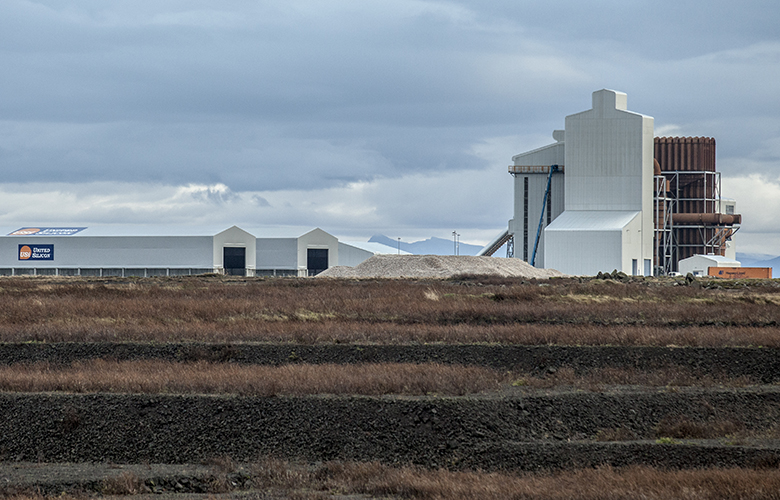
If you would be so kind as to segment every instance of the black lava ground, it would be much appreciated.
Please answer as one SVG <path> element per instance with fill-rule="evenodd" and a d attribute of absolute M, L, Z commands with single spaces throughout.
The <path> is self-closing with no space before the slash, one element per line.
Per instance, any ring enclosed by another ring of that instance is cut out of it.
<path fill-rule="evenodd" d="M 395 464 L 415 463 L 430 467 L 533 470 L 605 463 L 618 466 L 639 463 L 677 467 L 721 464 L 743 466 L 770 450 L 776 454 L 778 443 L 746 444 L 684 441 L 659 445 L 656 430 L 661 421 L 682 417 L 691 422 L 729 421 L 746 432 L 762 433 L 780 420 L 780 390 L 768 388 L 712 391 L 691 390 L 678 392 L 572 393 L 505 398 L 483 397 L 261 397 L 99 394 L 0 394 L 0 450 L 5 461 L 152 463 L 196 463 L 225 455 L 237 461 L 251 461 L 270 456 L 312 461 L 333 460 L 375 460 Z M 593 442 L 599 430 L 626 428 L 637 437 L 632 443 L 609 444 Z M 607 451 L 614 446 L 619 453 L 612 454 Z M 682 456 L 670 453 L 683 450 Z"/>
<path fill-rule="evenodd" d="M 780 349 L 759 347 L 711 348 L 706 347 L 534 346 L 471 344 L 384 345 L 295 344 L 120 343 L 0 343 L 0 364 L 29 363 L 40 361 L 63 364 L 94 358 L 125 360 L 154 359 L 176 361 L 193 361 L 230 362 L 248 364 L 279 365 L 294 363 L 337 364 L 378 363 L 430 363 L 470 365 L 529 373 L 543 373 L 551 368 L 572 367 L 577 373 L 595 368 L 613 367 L 651 370 L 674 366 L 686 368 L 694 372 L 733 377 L 746 376 L 766 384 L 780 382 Z"/>
<path fill-rule="evenodd" d="M 600 367 L 627 367 L 645 370 L 679 365 L 703 373 L 753 377 L 760 385 L 742 388 L 610 388 L 604 392 L 562 391 L 474 395 L 461 397 L 336 396 L 244 397 L 225 395 L 136 395 L 126 394 L 0 393 L 0 474 L 28 463 L 80 464 L 199 464 L 225 456 L 236 462 L 254 462 L 268 456 L 307 462 L 335 460 L 377 461 L 399 465 L 416 464 L 432 468 L 529 471 L 640 464 L 666 468 L 737 467 L 780 467 L 780 441 L 774 439 L 780 419 L 780 350 L 760 348 L 540 347 L 485 345 L 417 345 L 395 346 L 354 345 L 178 344 L 30 344 L 0 344 L 0 364 L 42 361 L 65 363 L 92 358 L 193 360 L 280 365 L 286 363 L 434 362 L 486 366 L 534 373 L 567 366 L 579 371 Z M 680 420 L 705 425 L 728 421 L 743 437 L 723 436 L 713 439 L 660 439 L 659 425 Z M 598 442 L 598 432 L 621 429 L 630 436 L 629 441 Z"/>

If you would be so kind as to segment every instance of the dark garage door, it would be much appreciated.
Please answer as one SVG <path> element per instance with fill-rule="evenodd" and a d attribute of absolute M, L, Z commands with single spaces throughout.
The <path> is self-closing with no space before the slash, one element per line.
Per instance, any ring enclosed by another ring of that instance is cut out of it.
<path fill-rule="evenodd" d="M 246 267 L 246 249 L 242 247 L 223 247 L 223 266 L 225 270 L 225 274 L 231 275 L 244 276 L 246 273 L 245 269 Z"/>
<path fill-rule="evenodd" d="M 328 249 L 307 249 L 307 263 L 308 275 L 311 276 L 318 274 L 328 268 Z"/>

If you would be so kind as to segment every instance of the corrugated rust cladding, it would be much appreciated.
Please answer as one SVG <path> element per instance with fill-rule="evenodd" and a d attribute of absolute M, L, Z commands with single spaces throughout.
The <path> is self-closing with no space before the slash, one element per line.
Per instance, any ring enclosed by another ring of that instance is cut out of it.
<path fill-rule="evenodd" d="M 683 213 L 714 213 L 717 194 L 715 180 L 704 175 L 686 174 L 679 178 L 680 186 L 675 185 L 673 172 L 716 172 L 715 151 L 715 142 L 714 138 L 698 137 L 656 137 L 654 143 L 656 160 L 658 161 L 661 169 L 667 176 L 669 183 L 669 189 L 673 191 L 679 190 L 679 199 L 677 211 Z"/>
<path fill-rule="evenodd" d="M 715 139 L 704 137 L 656 137 L 654 141 L 654 156 L 658 161 L 662 171 L 706 171 L 715 172 Z"/>
<path fill-rule="evenodd" d="M 677 200 L 675 213 L 690 215 L 712 215 L 715 211 L 715 199 L 717 195 L 717 188 L 714 176 L 716 169 L 716 146 L 714 138 L 700 137 L 656 137 L 654 141 L 654 155 L 667 181 L 667 188 Z M 676 259 L 683 259 L 695 254 L 709 252 L 703 241 L 709 241 L 715 234 L 716 228 L 700 224 L 693 227 L 675 226 L 675 238 L 678 246 Z M 723 247 L 715 253 L 723 254 Z"/>

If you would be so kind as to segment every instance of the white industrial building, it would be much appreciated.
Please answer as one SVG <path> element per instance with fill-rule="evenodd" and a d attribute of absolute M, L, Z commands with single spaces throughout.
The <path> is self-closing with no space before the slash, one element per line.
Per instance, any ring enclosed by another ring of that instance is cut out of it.
<path fill-rule="evenodd" d="M 616 269 L 633 274 L 651 275 L 653 258 L 653 118 L 628 111 L 626 94 L 604 89 L 593 93 L 592 109 L 565 117 L 565 129 L 553 132 L 554 144 L 514 156 L 511 170 L 515 178 L 515 217 L 510 221 L 508 235 L 513 238 L 515 255 L 538 267 L 553 268 L 572 275 L 593 275 L 600 271 Z"/>
<path fill-rule="evenodd" d="M 336 237 L 320 229 L 283 231 L 263 229 L 248 231 L 235 226 L 218 232 L 188 228 L 163 228 L 151 226 L 143 229 L 86 227 L 27 227 L 3 232 L 4 236 L 0 236 L 0 275 L 131 276 L 183 275 L 213 273 L 253 276 L 310 276 L 339 264 L 339 243 Z"/>
<path fill-rule="evenodd" d="M 304 232 L 297 230 L 269 231 L 258 230 L 253 232 L 262 236 L 256 237 L 256 247 L 255 274 L 260 275 L 274 275 L 301 276 L 318 274 L 328 268 L 339 265 L 339 246 L 337 237 L 317 228 Z"/>
<path fill-rule="evenodd" d="M 715 140 L 703 137 L 654 137 L 654 118 L 627 110 L 626 93 L 603 89 L 592 93 L 592 109 L 566 116 L 564 130 L 553 131 L 554 143 L 514 156 L 509 171 L 514 179 L 514 215 L 505 231 L 483 248 L 479 255 L 491 255 L 506 242 L 508 257 L 520 258 L 537 267 L 553 268 L 571 275 L 589 275 L 616 270 L 633 275 L 667 274 L 675 271 L 679 261 L 693 254 L 718 254 L 733 258 L 735 248 L 732 237 L 738 231 L 741 218 L 735 211 L 735 201 L 720 196 L 720 176 L 715 167 Z"/>
<path fill-rule="evenodd" d="M 564 130 L 557 130 L 552 134 L 556 142 L 547 146 L 512 157 L 513 165 L 510 170 L 514 175 L 514 218 L 509 221 L 509 235 L 513 235 L 516 256 L 540 268 L 546 267 L 544 260 L 544 229 L 564 211 L 565 170 Z"/>
<path fill-rule="evenodd" d="M 740 268 L 742 263 L 729 257 L 717 255 L 695 255 L 679 261 L 678 272 L 683 275 L 690 273 L 695 276 L 707 276 L 710 267 L 727 268 Z"/>

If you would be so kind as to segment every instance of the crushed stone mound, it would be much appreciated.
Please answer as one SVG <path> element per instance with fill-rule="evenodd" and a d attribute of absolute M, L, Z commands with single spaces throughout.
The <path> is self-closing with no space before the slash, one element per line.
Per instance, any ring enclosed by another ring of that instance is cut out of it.
<path fill-rule="evenodd" d="M 551 269 L 538 269 L 519 259 L 469 256 L 409 255 L 376 255 L 354 267 L 344 266 L 335 266 L 317 275 L 317 277 L 344 278 L 450 278 L 459 274 L 490 275 L 504 277 L 546 278 L 564 276 L 561 272 Z"/>

